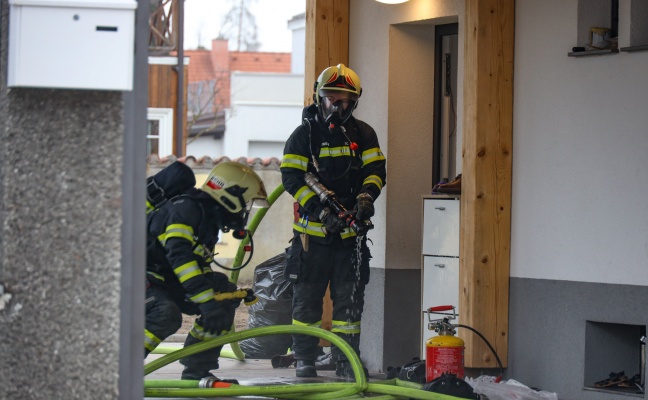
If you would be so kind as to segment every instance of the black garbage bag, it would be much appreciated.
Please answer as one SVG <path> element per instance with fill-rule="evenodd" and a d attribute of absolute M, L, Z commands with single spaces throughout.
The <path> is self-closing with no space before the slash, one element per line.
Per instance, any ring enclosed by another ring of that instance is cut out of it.
<path fill-rule="evenodd" d="M 426 370 L 425 360 L 421 360 L 417 357 L 414 357 L 411 362 L 395 368 L 390 366 L 387 369 L 386 379 L 398 378 L 399 379 L 422 384 L 426 383 Z"/>
<path fill-rule="evenodd" d="M 253 289 L 259 300 L 249 308 L 248 329 L 276 325 L 292 325 L 292 304 L 293 288 L 292 283 L 284 278 L 285 252 L 259 264 L 255 269 Z M 284 355 L 292 345 L 292 336 L 287 334 L 283 334 L 245 339 L 239 343 L 240 348 L 248 358 L 269 359 L 276 355 Z"/>

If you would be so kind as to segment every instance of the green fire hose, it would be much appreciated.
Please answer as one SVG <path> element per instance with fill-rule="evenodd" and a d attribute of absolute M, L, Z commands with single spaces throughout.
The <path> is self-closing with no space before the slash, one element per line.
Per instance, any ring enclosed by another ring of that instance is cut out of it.
<path fill-rule="evenodd" d="M 350 362 L 356 381 L 352 383 L 346 382 L 336 382 L 323 384 L 315 383 L 282 385 L 252 386 L 233 385 L 227 388 L 198 388 L 198 381 L 159 380 L 144 380 L 145 397 L 170 397 L 175 398 L 249 396 L 253 395 L 274 398 L 317 400 L 352 398 L 362 392 L 388 395 L 384 399 L 403 397 L 427 400 L 456 400 L 456 397 L 420 390 L 421 385 L 396 379 L 382 381 L 374 383 L 368 383 L 358 356 L 346 342 L 335 334 L 319 328 L 291 325 L 279 325 L 249 329 L 241 332 L 231 333 L 175 351 L 145 365 L 143 374 L 147 375 L 177 360 L 215 347 L 249 338 L 281 334 L 303 334 L 318 337 L 329 341 L 343 352 Z"/>
<path fill-rule="evenodd" d="M 240 269 L 236 269 L 241 265 L 245 256 L 245 248 L 250 242 L 250 236 L 253 236 L 258 226 L 272 205 L 284 192 L 283 184 L 279 184 L 271 193 L 267 199 L 269 206 L 266 208 L 259 209 L 252 218 L 248 226 L 248 234 L 241 242 L 233 262 L 233 267 L 235 270 L 231 272 L 229 281 L 235 284 L 238 282 Z M 231 343 L 231 351 L 234 359 L 243 360 L 245 357 L 237 341 L 236 342 Z M 232 331 L 236 328 L 232 327 Z"/>
<path fill-rule="evenodd" d="M 188 356 L 229 343 L 232 350 L 223 349 L 220 356 L 241 360 L 246 359 L 237 342 L 249 338 L 282 334 L 302 334 L 314 336 L 329 341 L 343 352 L 349 360 L 356 378 L 354 383 L 344 382 L 257 386 L 232 385 L 226 388 L 199 388 L 199 381 L 185 380 L 144 380 L 145 396 L 158 398 L 259 396 L 273 398 L 315 400 L 364 398 L 361 392 L 380 394 L 384 396 L 371 396 L 372 399 L 381 400 L 409 398 L 428 400 L 456 400 L 458 397 L 423 391 L 420 384 L 396 379 L 368 383 L 360 359 L 350 346 L 337 335 L 326 330 L 312 327 L 291 325 L 280 325 L 249 329 L 239 332 L 234 332 L 234 326 L 228 334 L 180 349 L 160 346 L 154 353 L 166 355 L 145 365 L 143 374 L 147 375 L 166 365 Z M 257 210 L 248 227 L 249 235 L 241 241 L 233 263 L 233 269 L 241 265 L 245 256 L 245 247 L 250 243 L 250 239 L 270 207 Z M 285 192 L 281 183 L 268 197 L 269 207 Z M 230 282 L 237 284 L 240 269 L 234 269 L 230 275 Z"/>

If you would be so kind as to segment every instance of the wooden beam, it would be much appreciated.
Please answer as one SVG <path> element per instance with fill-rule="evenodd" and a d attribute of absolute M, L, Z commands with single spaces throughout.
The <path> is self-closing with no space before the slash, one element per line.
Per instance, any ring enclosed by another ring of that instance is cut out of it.
<path fill-rule="evenodd" d="M 306 26 L 305 39 L 306 43 L 305 56 L 304 93 L 304 105 L 312 104 L 313 85 L 319 75 L 326 67 L 342 63 L 348 66 L 349 56 L 348 52 L 349 46 L 349 10 L 350 0 L 306 0 Z"/>
<path fill-rule="evenodd" d="M 504 366 L 508 364 L 508 317 L 510 250 L 512 153 L 512 109 L 513 87 L 514 13 L 515 0 L 465 0 L 464 123 L 460 242 L 460 323 L 470 326 L 482 333 L 496 350 Z M 470 331 L 460 329 L 460 336 L 466 341 L 465 362 L 466 367 L 482 368 L 497 367 L 495 357 L 481 339 Z"/>
<path fill-rule="evenodd" d="M 348 65 L 349 17 L 349 0 L 306 0 L 306 12 L 304 94 L 304 106 L 313 103 L 313 95 L 314 83 L 321 72 L 329 66 L 341 63 Z M 322 329 L 332 330 L 332 303 L 328 288 L 324 300 L 322 322 Z M 326 347 L 330 346 L 329 341 L 320 340 L 320 346 Z"/>

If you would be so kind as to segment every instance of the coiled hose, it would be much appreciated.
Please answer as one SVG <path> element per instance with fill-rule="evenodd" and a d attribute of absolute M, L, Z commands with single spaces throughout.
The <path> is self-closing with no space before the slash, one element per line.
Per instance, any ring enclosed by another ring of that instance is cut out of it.
<path fill-rule="evenodd" d="M 199 388 L 199 381 L 185 380 L 144 380 L 145 397 L 172 398 L 256 396 L 275 398 L 314 400 L 363 398 L 362 392 L 381 394 L 385 396 L 371 396 L 376 400 L 383 400 L 403 398 L 441 400 L 456 400 L 458 397 L 423 391 L 420 384 L 394 378 L 369 384 L 358 356 L 348 344 L 335 334 L 319 328 L 291 325 L 279 325 L 249 329 L 234 333 L 234 326 L 229 334 L 173 351 L 169 347 L 153 353 L 165 353 L 166 355 L 145 365 L 144 370 L 145 376 L 166 365 L 188 356 L 229 343 L 232 351 L 221 351 L 221 356 L 241 360 L 246 359 L 237 342 L 249 338 L 282 334 L 302 334 L 314 336 L 329 341 L 343 352 L 349 360 L 356 379 L 355 383 L 343 382 L 256 386 L 247 386 L 233 385 L 228 388 Z M 242 264 L 245 254 L 245 248 L 270 207 L 257 210 L 248 227 L 249 234 L 241 241 L 233 263 L 233 268 L 237 268 Z M 269 207 L 285 192 L 281 183 L 268 197 Z M 230 275 L 230 282 L 237 284 L 240 269 L 234 269 Z"/>
<path fill-rule="evenodd" d="M 355 398 L 362 392 L 374 393 L 387 395 L 382 399 L 391 399 L 401 397 L 427 400 L 456 400 L 456 397 L 421 390 L 421 385 L 396 379 L 382 381 L 374 383 L 368 383 L 358 356 L 346 342 L 335 334 L 320 328 L 291 325 L 279 325 L 257 328 L 231 333 L 175 351 L 145 365 L 143 375 L 147 375 L 163 367 L 182 358 L 216 347 L 249 338 L 280 334 L 303 334 L 317 337 L 329 341 L 343 352 L 350 362 L 356 381 L 352 383 L 348 382 L 316 383 L 282 385 L 250 386 L 233 385 L 228 388 L 198 388 L 198 381 L 158 380 L 144 380 L 145 397 L 179 398 L 208 397 L 257 396 L 275 398 L 314 400 Z"/>

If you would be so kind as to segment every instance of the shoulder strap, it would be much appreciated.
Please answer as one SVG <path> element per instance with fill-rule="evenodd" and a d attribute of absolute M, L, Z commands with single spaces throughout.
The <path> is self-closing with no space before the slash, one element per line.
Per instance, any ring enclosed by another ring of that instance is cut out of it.
<path fill-rule="evenodd" d="M 316 170 L 317 171 L 319 172 L 319 164 L 315 155 L 316 154 L 313 150 L 312 131 L 312 123 L 311 119 L 307 118 L 304 118 L 302 124 L 307 131 L 308 135 L 308 144 L 311 157 L 311 159 Z"/>

